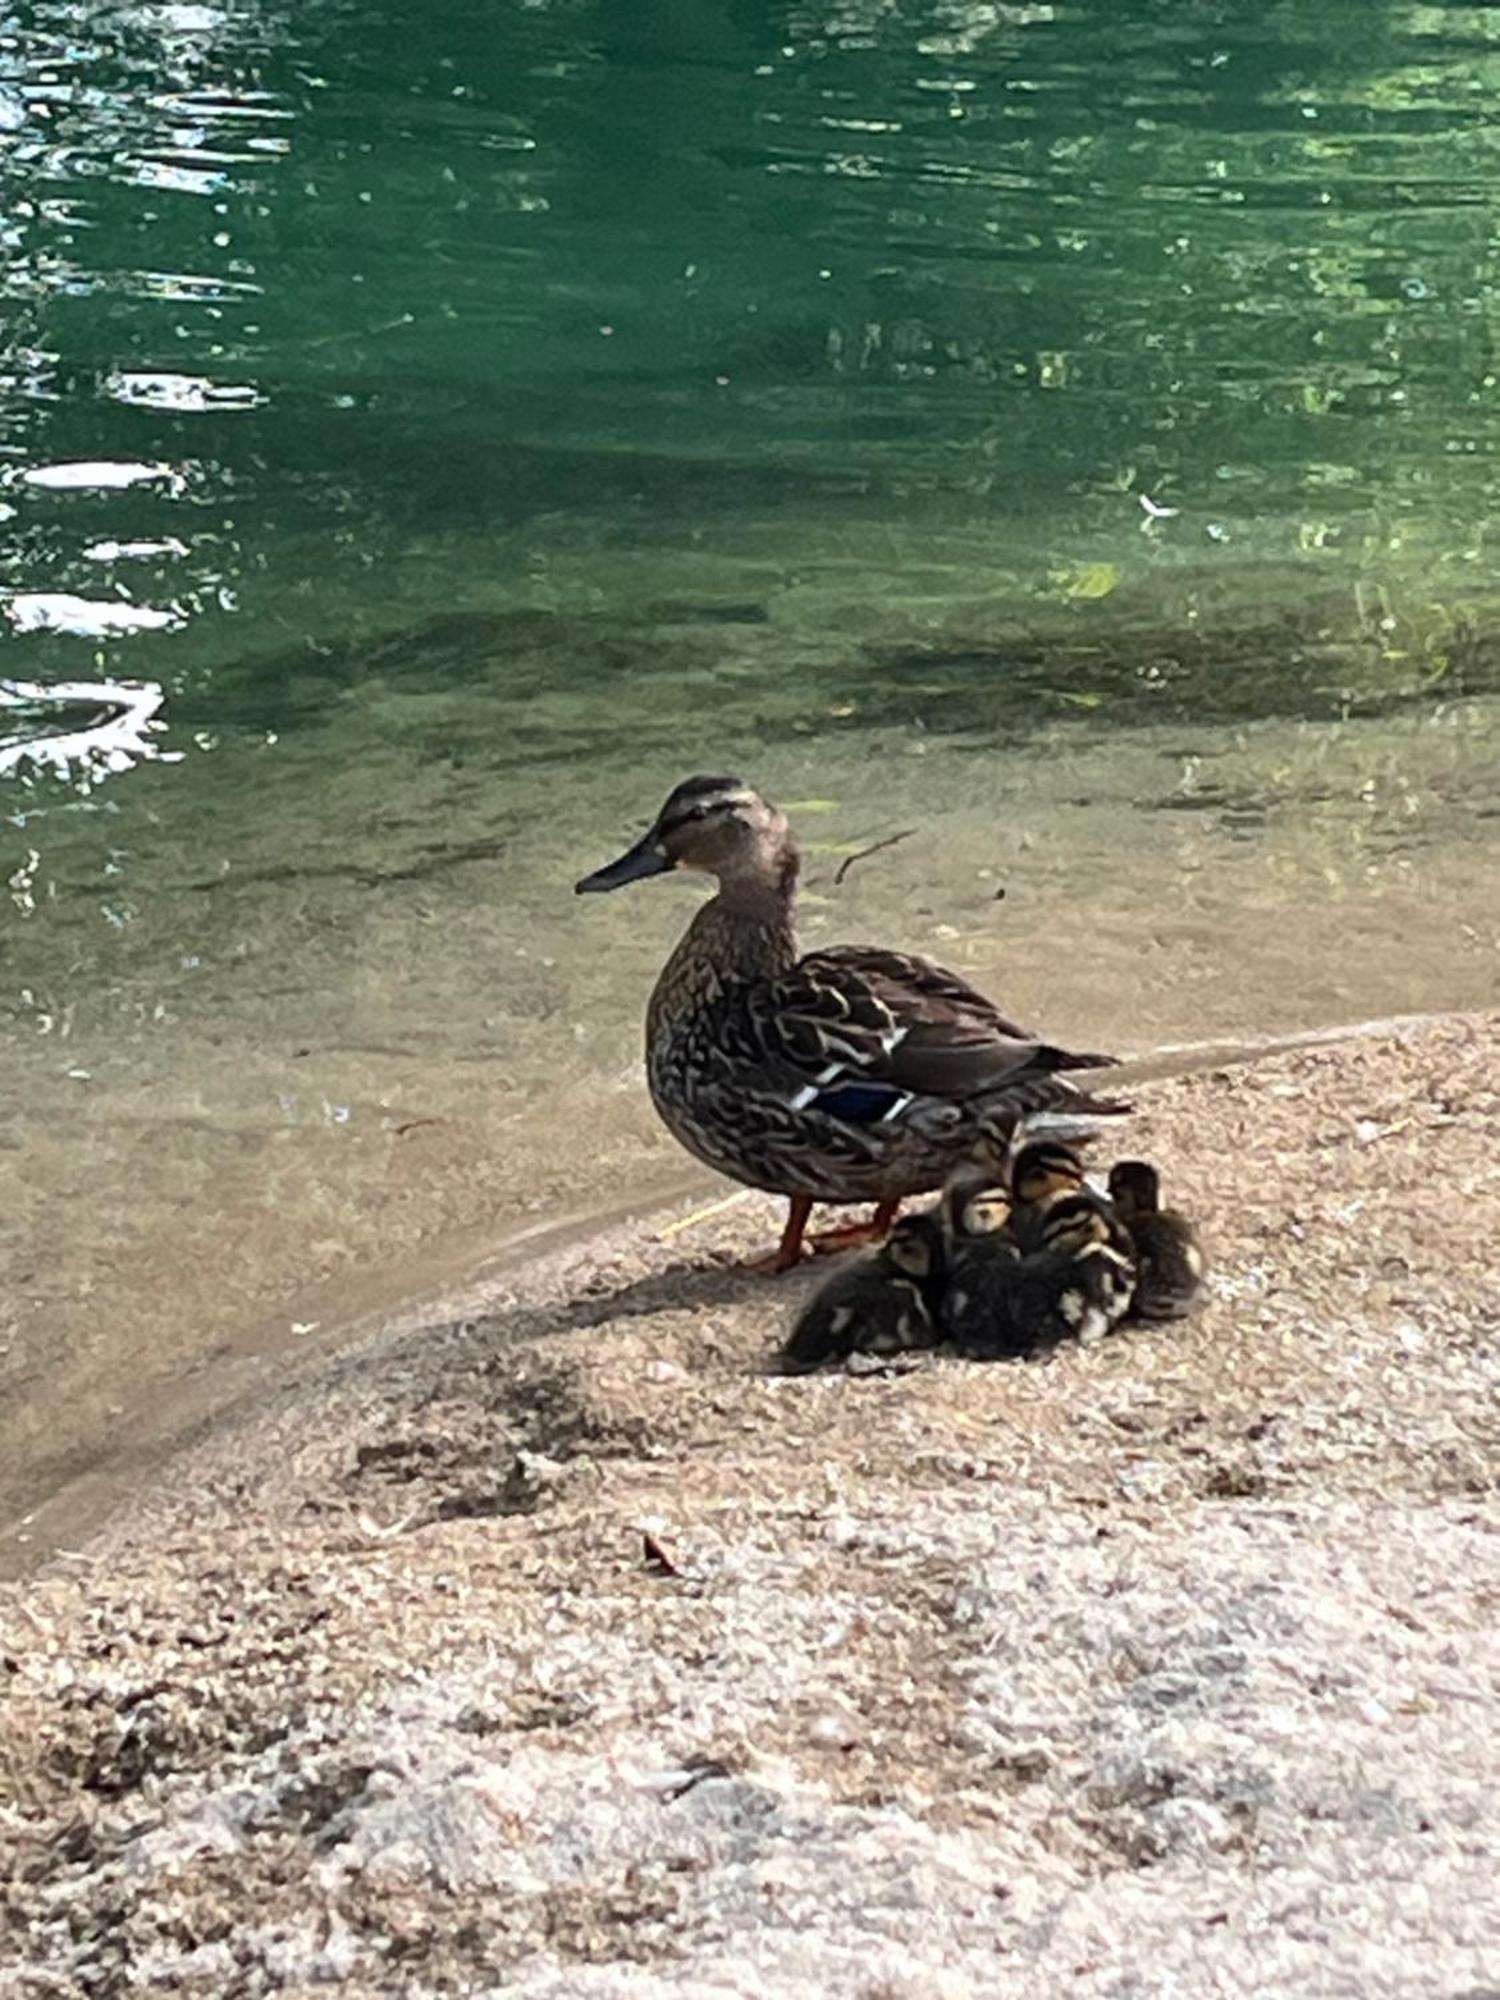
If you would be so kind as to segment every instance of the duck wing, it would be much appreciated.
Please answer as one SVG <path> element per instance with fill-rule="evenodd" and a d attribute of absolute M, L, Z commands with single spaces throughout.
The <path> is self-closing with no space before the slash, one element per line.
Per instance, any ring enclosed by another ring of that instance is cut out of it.
<path fill-rule="evenodd" d="M 811 953 L 774 983 L 763 1024 L 778 1046 L 773 1052 L 802 1079 L 791 1100 L 793 1109 L 812 1108 L 860 1124 L 898 1117 L 915 1096 L 956 1101 L 992 1096 L 1024 1111 L 1072 1099 L 1087 1109 L 1088 1101 L 1056 1075 L 1063 1070 L 1107 1066 L 1113 1058 L 1067 1051 L 1042 1041 L 1003 1016 L 989 1000 L 956 974 L 926 959 L 876 948 L 837 947 Z"/>

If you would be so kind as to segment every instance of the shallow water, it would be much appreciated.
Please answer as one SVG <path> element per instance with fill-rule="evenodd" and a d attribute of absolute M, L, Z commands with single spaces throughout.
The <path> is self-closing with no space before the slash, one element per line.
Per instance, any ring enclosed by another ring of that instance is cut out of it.
<path fill-rule="evenodd" d="M 810 850 L 809 929 L 887 935 L 963 964 L 1050 1032 L 1125 1046 L 1495 998 L 1500 662 L 1489 546 L 1498 422 L 1492 227 L 1500 23 L 1464 6 L 1343 6 L 1075 5 L 614 6 L 561 1 L 489 8 L 29 5 L 0 23 L 0 188 L 8 286 L 0 356 L 0 668 L 14 683 L 0 742 L 0 1246 L 0 1515 L 91 1460 L 161 1387 L 403 1286 L 533 1214 L 590 1205 L 677 1170 L 640 1099 L 635 1024 L 652 969 L 689 903 L 676 884 L 579 907 L 568 893 L 689 768 L 737 766 L 790 804 Z M 914 837 L 831 883 L 849 850 L 907 825 Z"/>

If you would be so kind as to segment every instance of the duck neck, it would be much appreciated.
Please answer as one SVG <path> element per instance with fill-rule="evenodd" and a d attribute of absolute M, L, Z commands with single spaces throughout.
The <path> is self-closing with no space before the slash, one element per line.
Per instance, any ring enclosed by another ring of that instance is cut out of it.
<path fill-rule="evenodd" d="M 697 912 L 660 976 L 651 1004 L 648 1034 L 678 1016 L 714 1000 L 733 985 L 778 977 L 792 967 L 798 957 L 793 912 L 800 857 L 789 842 L 770 866 L 721 879 L 718 893 Z"/>

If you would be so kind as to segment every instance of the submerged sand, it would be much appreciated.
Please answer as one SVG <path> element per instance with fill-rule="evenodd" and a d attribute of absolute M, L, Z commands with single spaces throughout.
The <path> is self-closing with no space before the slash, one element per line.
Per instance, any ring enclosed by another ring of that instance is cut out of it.
<path fill-rule="evenodd" d="M 1218 1270 L 1203 1316 L 1034 1364 L 979 1366 L 931 1356 L 893 1374 L 779 1379 L 767 1367 L 807 1273 L 777 1286 L 728 1266 L 773 1229 L 773 1205 L 751 1198 L 680 1234 L 629 1225 L 498 1279 L 461 1308 L 302 1373 L 189 1457 L 99 1539 L 4 1596 L 0 1713 L 5 1898 L 0 1993 L 251 1995 L 275 1993 L 763 1996 L 1301 1994 L 1476 1996 L 1500 1984 L 1500 1020 L 1470 1018 L 1152 1086 L 1132 1134 L 1207 1228 Z"/>

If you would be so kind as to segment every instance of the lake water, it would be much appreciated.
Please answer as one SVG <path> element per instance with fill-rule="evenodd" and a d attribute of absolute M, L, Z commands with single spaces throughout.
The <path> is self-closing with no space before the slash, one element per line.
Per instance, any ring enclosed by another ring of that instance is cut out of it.
<path fill-rule="evenodd" d="M 960 963 L 1049 1033 L 1124 1047 L 1496 999 L 1500 645 L 1493 527 L 1500 446 L 1500 14 L 1481 6 L 1230 0 L 828 0 L 820 7 L 683 0 L 495 0 L 493 5 L 34 5 L 0 12 L 0 537 L 0 1520 L 124 1449 L 151 1461 L 154 1412 L 237 1357 L 273 1355 L 485 1252 L 523 1221 L 653 1191 L 682 1167 L 642 1102 L 636 1035 L 651 971 L 692 902 L 681 884 L 577 906 L 569 893 L 692 768 L 736 768 L 790 805 L 810 850 L 809 931 L 885 936 Z M 912 837 L 832 881 L 851 850 L 907 827 Z"/>

